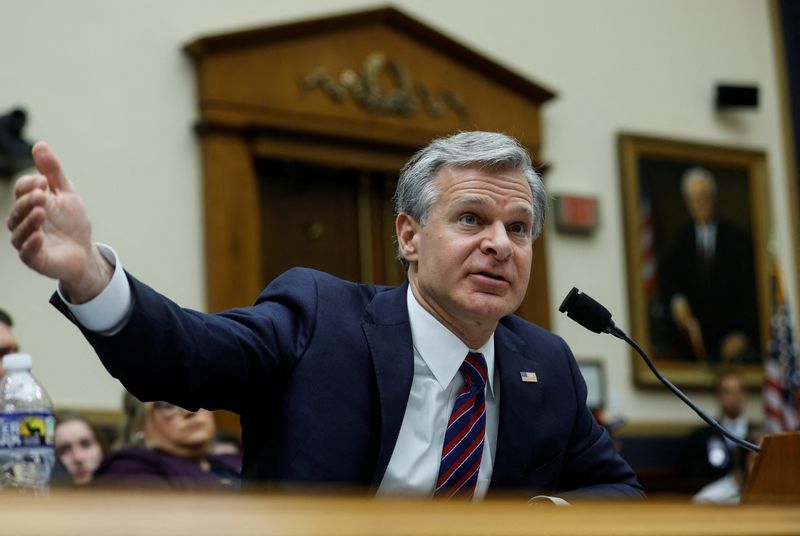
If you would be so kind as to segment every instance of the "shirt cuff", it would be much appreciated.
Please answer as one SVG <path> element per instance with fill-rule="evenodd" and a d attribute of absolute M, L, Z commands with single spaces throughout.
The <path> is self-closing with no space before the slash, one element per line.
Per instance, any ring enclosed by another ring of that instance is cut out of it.
<path fill-rule="evenodd" d="M 121 263 L 116 253 L 111 247 L 97 242 L 98 251 L 115 268 L 112 278 L 106 287 L 94 298 L 82 304 L 72 304 L 67 300 L 62 292 L 60 282 L 57 285 L 57 293 L 81 326 L 90 331 L 105 335 L 113 335 L 122 329 L 128 320 L 132 307 L 132 298 L 130 286 Z"/>

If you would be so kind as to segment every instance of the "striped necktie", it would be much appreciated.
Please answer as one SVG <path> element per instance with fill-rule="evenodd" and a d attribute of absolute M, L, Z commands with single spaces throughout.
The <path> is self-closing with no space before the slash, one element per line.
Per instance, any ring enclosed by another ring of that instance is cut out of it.
<path fill-rule="evenodd" d="M 483 354 L 470 352 L 460 367 L 460 371 L 466 383 L 457 396 L 445 435 L 437 483 L 434 496 L 451 498 L 457 496 L 469 499 L 473 496 L 481 463 L 484 443 L 486 418 L 485 411 L 485 389 L 487 374 L 487 366 Z"/>

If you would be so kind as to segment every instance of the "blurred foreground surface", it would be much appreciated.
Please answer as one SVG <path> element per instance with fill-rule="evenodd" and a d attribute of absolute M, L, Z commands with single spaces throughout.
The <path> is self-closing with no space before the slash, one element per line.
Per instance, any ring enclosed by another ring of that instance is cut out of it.
<path fill-rule="evenodd" d="M 476 504 L 400 499 L 372 499 L 342 495 L 338 497 L 265 494 L 241 494 L 165 493 L 148 491 L 96 490 L 53 490 L 46 497 L 0 492 L 0 509 L 3 513 L 3 533 L 20 536 L 35 535 L 195 535 L 368 535 L 511 535 L 534 534 L 561 535 L 737 535 L 800 535 L 800 509 L 796 505 L 702 506 L 689 504 L 687 499 L 654 499 L 639 503 L 584 503 L 568 507 L 529 505 L 521 500 L 491 500 Z"/>

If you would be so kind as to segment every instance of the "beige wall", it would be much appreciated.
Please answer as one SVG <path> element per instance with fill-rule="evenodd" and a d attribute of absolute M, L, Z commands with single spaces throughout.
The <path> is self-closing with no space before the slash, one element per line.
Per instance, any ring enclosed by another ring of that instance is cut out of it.
<path fill-rule="evenodd" d="M 558 92 L 559 97 L 545 108 L 543 159 L 553 165 L 547 181 L 551 193 L 587 193 L 600 199 L 600 226 L 591 238 L 566 237 L 548 227 L 552 309 L 574 284 L 607 304 L 620 327 L 629 326 L 621 201 L 616 152 L 616 133 L 623 129 L 661 136 L 764 149 L 768 154 L 775 243 L 789 274 L 793 268 L 786 182 L 768 4 L 757 0 L 564 0 L 430 1 L 403 0 L 394 5 L 469 46 Z M 199 36 L 384 4 L 335 0 L 270 1 L 76 0 L 70 1 L 0 0 L 0 112 L 18 103 L 30 110 L 29 138 L 49 140 L 84 197 L 93 220 L 96 239 L 114 245 L 129 270 L 185 307 L 204 308 L 199 150 L 191 128 L 195 117 L 193 71 L 180 46 Z M 107 375 L 82 337 L 46 301 L 55 284 L 26 270 L 17 259 L 4 228 L 0 235 L 0 305 L 13 313 L 22 345 L 35 356 L 35 371 L 59 405 L 110 410 L 119 406 L 120 386 Z M 605 360 L 613 402 L 611 411 L 633 421 L 694 422 L 694 416 L 668 394 L 633 389 L 628 351 L 618 340 L 591 334 L 554 312 L 554 330 L 566 338 L 578 356 Z M 762 92 L 758 111 L 723 118 L 712 111 L 712 87 L 717 80 L 757 82 Z M 12 197 L 10 185 L 0 183 L 0 217 L 5 220 Z M 708 408 L 713 407 L 708 396 L 696 397 Z M 750 414 L 758 416 L 760 407 L 753 401 Z M 790 279 L 790 293 L 795 297 L 794 279 Z"/>

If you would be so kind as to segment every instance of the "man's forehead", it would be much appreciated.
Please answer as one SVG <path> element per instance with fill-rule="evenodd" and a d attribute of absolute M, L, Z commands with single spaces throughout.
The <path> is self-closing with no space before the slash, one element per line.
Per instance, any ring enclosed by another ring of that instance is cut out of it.
<path fill-rule="evenodd" d="M 465 165 L 466 166 L 452 164 L 440 167 L 432 179 L 435 181 L 449 179 L 461 179 L 473 177 L 482 177 L 486 179 L 494 177 L 512 177 L 527 183 L 523 170 L 512 167 L 499 166 Z"/>
<path fill-rule="evenodd" d="M 521 170 L 501 168 L 500 169 L 476 167 L 462 167 L 448 166 L 439 170 L 433 180 L 439 190 L 446 189 L 464 189 L 468 191 L 487 192 L 499 190 L 511 192 L 517 191 L 527 197 L 532 196 L 531 185 Z"/>
<path fill-rule="evenodd" d="M 720 388 L 737 389 L 741 389 L 743 385 L 739 377 L 733 376 L 725 376 L 720 381 Z"/>
<path fill-rule="evenodd" d="M 688 193 L 710 193 L 712 189 L 710 183 L 706 180 L 702 178 L 698 177 L 692 177 L 687 183 L 687 187 Z"/>

